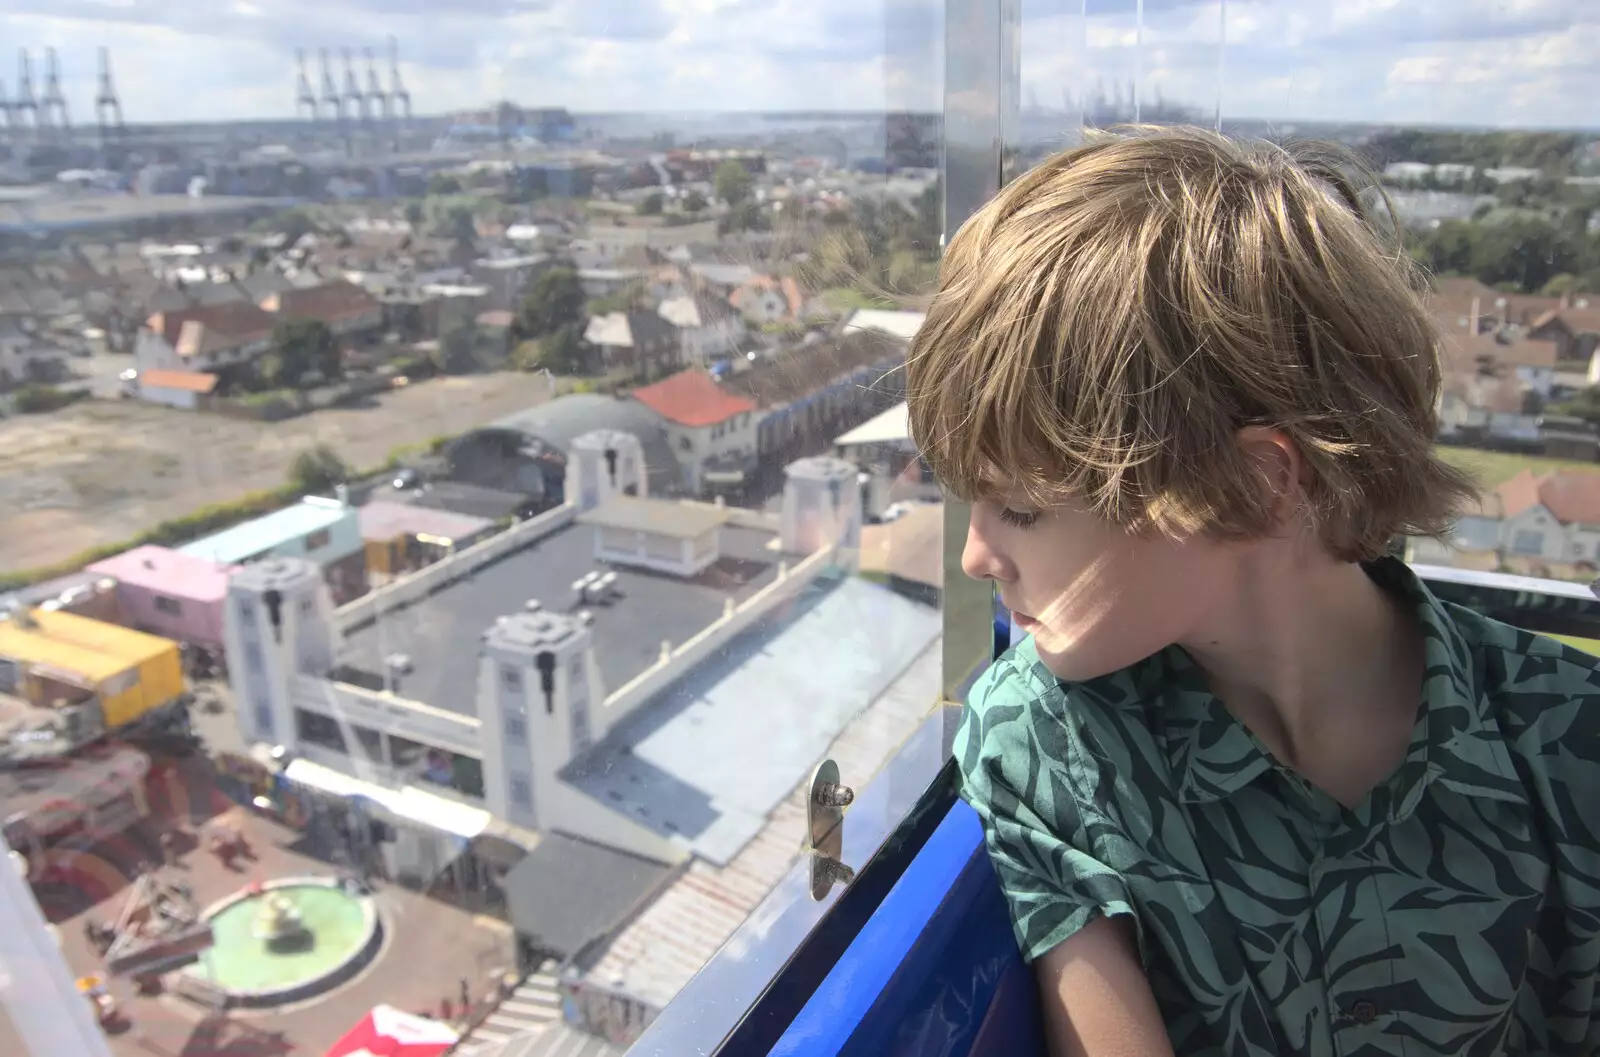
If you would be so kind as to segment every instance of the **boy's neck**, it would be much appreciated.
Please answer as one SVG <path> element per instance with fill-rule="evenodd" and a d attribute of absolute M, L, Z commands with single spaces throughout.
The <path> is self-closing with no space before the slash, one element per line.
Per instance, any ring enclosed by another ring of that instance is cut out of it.
<path fill-rule="evenodd" d="M 1271 547 L 1243 556 L 1235 595 L 1220 604 L 1213 622 L 1183 646 L 1206 673 L 1212 691 L 1279 759 L 1342 801 L 1352 805 L 1403 761 L 1416 720 L 1425 665 L 1422 628 L 1410 604 L 1380 589 L 1359 565 Z"/>

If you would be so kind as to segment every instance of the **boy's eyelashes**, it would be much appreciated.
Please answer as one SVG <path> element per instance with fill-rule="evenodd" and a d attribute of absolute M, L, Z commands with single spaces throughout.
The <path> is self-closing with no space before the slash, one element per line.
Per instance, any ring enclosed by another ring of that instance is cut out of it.
<path fill-rule="evenodd" d="M 1024 529 L 1032 526 L 1037 520 L 1039 515 L 1035 512 L 1027 512 L 1006 508 L 1000 508 L 998 515 L 999 519 L 1004 523 L 1011 526 Z"/>

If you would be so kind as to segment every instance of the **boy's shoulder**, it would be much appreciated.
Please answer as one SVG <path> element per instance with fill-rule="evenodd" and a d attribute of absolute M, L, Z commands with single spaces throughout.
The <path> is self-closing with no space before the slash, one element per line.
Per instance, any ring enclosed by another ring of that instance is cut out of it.
<path fill-rule="evenodd" d="M 1156 686 L 1164 666 L 1160 655 L 1086 683 L 1059 681 L 1039 659 L 1031 636 L 1012 646 L 983 673 L 968 695 L 955 747 L 955 758 L 969 776 L 983 768 L 1037 775 L 1040 765 L 1071 770 L 1075 785 L 1096 781 L 1084 768 L 1116 767 L 1116 760 L 1144 754 L 1157 735 L 1151 724 L 1150 707 L 1165 688 Z"/>

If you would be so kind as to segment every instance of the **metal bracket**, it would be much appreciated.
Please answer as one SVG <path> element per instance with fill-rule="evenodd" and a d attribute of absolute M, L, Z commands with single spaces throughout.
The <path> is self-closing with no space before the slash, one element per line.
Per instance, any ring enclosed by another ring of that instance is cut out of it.
<path fill-rule="evenodd" d="M 849 883 L 855 872 L 841 861 L 844 810 L 854 799 L 854 790 L 841 784 L 838 765 L 830 759 L 824 759 L 814 771 L 809 786 L 807 801 L 808 839 L 807 851 L 810 859 L 811 896 L 816 902 L 825 898 L 837 882 Z"/>

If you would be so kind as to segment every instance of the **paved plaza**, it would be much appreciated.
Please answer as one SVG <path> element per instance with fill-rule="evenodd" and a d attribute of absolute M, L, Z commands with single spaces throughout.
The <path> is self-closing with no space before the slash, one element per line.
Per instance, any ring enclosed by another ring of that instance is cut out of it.
<path fill-rule="evenodd" d="M 497 975 L 515 963 L 510 927 L 405 888 L 376 882 L 376 897 L 385 930 L 384 944 L 371 964 L 324 996 L 277 1009 L 214 1014 L 194 1001 L 169 992 L 153 996 L 136 996 L 131 980 L 113 980 L 112 990 L 131 1023 L 110 1038 L 117 1057 L 273 1057 L 290 1054 L 317 1057 L 374 1006 L 383 1002 L 413 1012 L 440 1015 L 447 999 L 456 1014 L 463 980 L 477 1002 L 494 988 Z M 176 763 L 157 761 L 158 778 L 151 782 L 151 815 L 139 832 L 96 849 L 100 865 L 69 882 L 44 883 L 35 888 L 48 915 L 58 926 L 68 964 L 80 976 L 100 971 L 100 958 L 85 936 L 85 921 L 112 922 L 120 912 L 128 891 L 127 882 L 144 864 L 170 882 L 189 885 L 202 908 L 250 883 L 294 875 L 337 874 L 337 867 L 305 853 L 301 833 L 230 802 L 216 790 L 206 761 L 196 758 Z M 208 822 L 237 826 L 253 854 L 226 866 L 195 839 L 198 827 Z M 158 865 L 161 831 L 178 833 L 173 863 Z"/>

